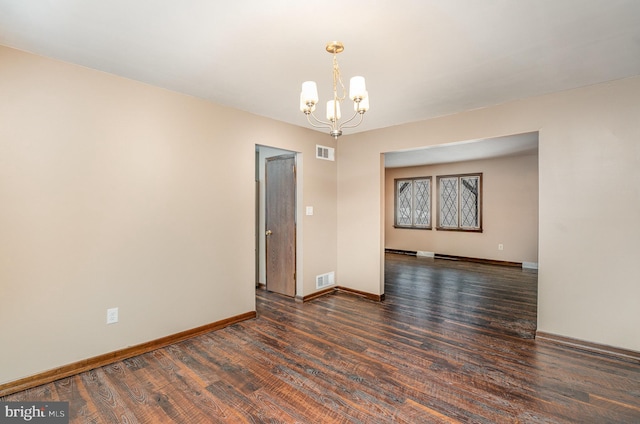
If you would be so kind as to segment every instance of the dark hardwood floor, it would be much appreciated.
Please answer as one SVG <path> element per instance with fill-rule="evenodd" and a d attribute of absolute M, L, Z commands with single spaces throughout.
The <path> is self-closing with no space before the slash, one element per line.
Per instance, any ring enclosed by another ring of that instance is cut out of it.
<path fill-rule="evenodd" d="M 162 349 L 0 399 L 6 401 L 29 400 L 69 400 L 72 423 L 214 423 L 218 422 L 383 423 L 640 423 L 640 362 L 632 359 L 620 359 L 533 340 L 536 318 L 536 272 L 521 269 L 389 254 L 386 263 L 386 301 L 378 303 L 340 292 L 302 304 L 259 289 L 257 296 L 258 318 L 203 335 Z"/>

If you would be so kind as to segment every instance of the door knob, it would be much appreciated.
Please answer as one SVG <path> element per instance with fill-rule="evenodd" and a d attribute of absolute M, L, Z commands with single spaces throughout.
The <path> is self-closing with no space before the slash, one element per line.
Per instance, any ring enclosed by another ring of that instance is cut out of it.
<path fill-rule="evenodd" d="M 272 232 L 271 230 L 267 230 L 265 234 L 267 235 L 265 236 L 269 236 L 273 233 Z"/>

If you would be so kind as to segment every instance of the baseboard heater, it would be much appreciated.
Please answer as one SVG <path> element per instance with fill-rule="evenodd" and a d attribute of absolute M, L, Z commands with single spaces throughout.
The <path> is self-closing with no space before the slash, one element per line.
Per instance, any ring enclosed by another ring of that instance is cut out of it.
<path fill-rule="evenodd" d="M 404 250 L 398 249 L 393 249 L 385 248 L 385 253 L 402 254 L 404 255 L 417 256 L 417 251 Z"/>
<path fill-rule="evenodd" d="M 516 262 L 496 260 L 479 258 L 467 257 L 461 256 L 440 254 L 436 253 L 434 256 L 435 259 L 453 260 L 470 262 L 486 264 L 514 267 L 522 268 L 522 262 Z"/>
<path fill-rule="evenodd" d="M 521 267 L 524 265 L 520 262 L 516 262 L 496 260 L 461 256 L 436 253 L 434 253 L 433 256 L 429 255 L 428 257 L 432 257 L 438 259 L 470 262 L 486 264 L 505 266 L 514 267 Z M 385 248 L 385 253 L 400 254 L 412 256 L 425 256 L 423 255 L 419 255 L 419 251 L 405 250 L 399 249 Z"/>

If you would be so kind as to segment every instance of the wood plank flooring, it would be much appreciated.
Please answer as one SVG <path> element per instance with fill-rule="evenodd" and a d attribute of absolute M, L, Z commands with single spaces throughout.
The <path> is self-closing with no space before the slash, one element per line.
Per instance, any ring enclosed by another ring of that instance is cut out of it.
<path fill-rule="evenodd" d="M 343 293 L 328 295 L 303 304 L 259 289 L 257 295 L 258 318 L 227 327 L 162 349 L 0 399 L 6 401 L 68 400 L 73 423 L 389 423 L 640 423 L 640 362 L 630 359 L 624 360 L 532 340 L 536 319 L 536 272 L 521 269 L 388 254 L 386 262 L 386 299 L 381 304 Z"/>

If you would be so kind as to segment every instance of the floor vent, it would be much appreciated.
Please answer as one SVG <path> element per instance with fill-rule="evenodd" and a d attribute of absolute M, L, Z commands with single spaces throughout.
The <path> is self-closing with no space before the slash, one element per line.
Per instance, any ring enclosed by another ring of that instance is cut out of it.
<path fill-rule="evenodd" d="M 334 161 L 335 159 L 335 149 L 333 148 L 328 147 L 319 145 L 316 145 L 316 158 L 319 159 Z"/>
<path fill-rule="evenodd" d="M 334 272 L 329 272 L 331 273 L 328 273 L 316 276 L 316 289 L 319 289 L 335 284 L 334 277 Z"/>

